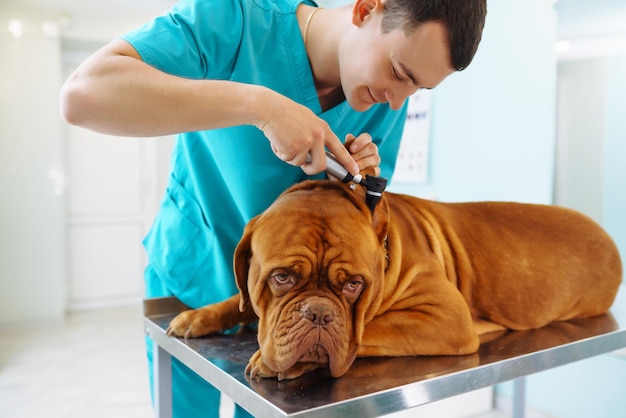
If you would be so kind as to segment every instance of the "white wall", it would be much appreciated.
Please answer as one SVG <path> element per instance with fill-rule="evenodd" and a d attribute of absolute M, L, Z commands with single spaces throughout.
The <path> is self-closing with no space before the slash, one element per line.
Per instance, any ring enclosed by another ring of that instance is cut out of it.
<path fill-rule="evenodd" d="M 626 216 L 626 189 L 625 185 L 626 173 L 626 119 L 625 115 L 626 103 L 626 53 L 609 57 L 608 66 L 608 83 L 607 114 L 606 123 L 607 133 L 604 151 L 605 161 L 603 173 L 605 177 L 603 203 L 603 225 L 608 231 L 616 242 L 621 253 L 623 262 L 626 266 Z M 622 281 L 622 286 L 626 286 L 626 282 Z"/>
<path fill-rule="evenodd" d="M 555 184 L 555 203 L 579 210 L 601 223 L 603 210 L 604 176 L 603 171 L 606 128 L 605 124 L 607 103 L 607 57 L 586 60 L 566 62 L 559 65 L 557 154 Z"/>
<path fill-rule="evenodd" d="M 64 313 L 64 250 L 62 217 L 63 213 L 63 199 L 59 194 L 57 176 L 62 175 L 62 160 L 60 144 L 61 121 L 59 117 L 58 92 L 61 69 L 59 39 L 52 35 L 45 36 L 40 26 L 25 21 L 22 37 L 16 38 L 6 30 L 8 21 L 15 16 L 4 7 L 0 12 L 2 27 L 0 31 L 0 50 L 3 54 L 0 69 L 0 171 L 1 175 L 0 238 L 0 325 L 12 325 L 31 320 L 59 321 Z"/>
<path fill-rule="evenodd" d="M 493 200 L 510 200 L 528 202 L 551 203 L 553 190 L 555 114 L 556 90 L 556 58 L 552 49 L 557 37 L 557 19 L 553 1 L 538 0 L 526 1 L 510 1 L 488 0 L 488 14 L 482 41 L 475 59 L 466 70 L 452 75 L 432 92 L 430 173 L 428 183 L 394 186 L 395 191 L 433 198 L 444 201 Z"/>
<path fill-rule="evenodd" d="M 3 0 L 0 4 L 0 49 L 2 53 L 0 69 L 0 185 L 2 192 L 0 210 L 0 328 L 62 321 L 67 307 L 66 234 L 66 209 L 63 183 L 65 162 L 63 145 L 65 129 L 59 110 L 59 90 L 64 80 L 62 72 L 64 46 L 101 45 L 150 19 L 157 12 L 135 11 L 129 14 L 119 9 L 114 17 L 107 18 L 96 14 L 80 15 L 63 12 L 58 8 L 71 2 L 44 2 L 46 7 L 26 7 L 25 1 Z M 161 162 L 159 169 L 160 188 L 164 189 L 169 151 L 172 139 L 157 143 L 157 156 Z M 7 30 L 11 20 L 19 20 L 22 24 L 22 36 L 17 38 Z M 157 6 L 166 9 L 174 0 L 156 0 Z M 107 1 L 101 1 L 86 8 L 111 7 Z"/>

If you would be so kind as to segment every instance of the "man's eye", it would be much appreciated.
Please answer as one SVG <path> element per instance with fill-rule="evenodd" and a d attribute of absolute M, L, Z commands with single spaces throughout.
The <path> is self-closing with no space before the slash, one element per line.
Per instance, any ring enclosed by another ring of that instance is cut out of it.
<path fill-rule="evenodd" d="M 394 76 L 396 79 L 397 80 L 402 81 L 403 79 L 398 72 L 395 67 L 392 67 L 392 69 Z"/>

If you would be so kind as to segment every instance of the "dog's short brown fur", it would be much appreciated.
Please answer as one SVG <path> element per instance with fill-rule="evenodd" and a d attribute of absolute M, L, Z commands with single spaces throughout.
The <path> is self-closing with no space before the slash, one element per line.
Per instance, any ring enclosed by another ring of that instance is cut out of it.
<path fill-rule="evenodd" d="M 598 315 L 607 312 L 614 299 L 623 274 L 618 250 L 608 235 L 594 221 L 574 211 L 552 206 L 497 202 L 444 204 L 386 192 L 373 213 L 366 207 L 362 186 L 353 190 L 341 183 L 321 180 L 301 183 L 284 192 L 269 209 L 248 224 L 235 253 L 235 269 L 240 293 L 223 302 L 183 313 L 173 320 L 167 333 L 194 337 L 219 332 L 238 324 L 259 320 L 258 331 L 259 351 L 253 356 L 247 370 L 253 377 L 293 378 L 315 368 L 328 366 L 333 377 L 343 376 L 357 356 L 455 355 L 477 352 L 480 334 L 503 329 L 524 330 L 542 327 L 551 322 Z"/>

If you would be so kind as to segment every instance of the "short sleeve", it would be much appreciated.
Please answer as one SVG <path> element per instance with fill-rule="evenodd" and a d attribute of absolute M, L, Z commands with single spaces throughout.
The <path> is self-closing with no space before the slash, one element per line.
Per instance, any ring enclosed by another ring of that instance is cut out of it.
<path fill-rule="evenodd" d="M 122 38 L 131 44 L 146 63 L 167 73 L 187 78 L 198 79 L 208 78 L 217 79 L 227 79 L 232 71 L 243 33 L 244 11 L 240 0 L 180 0 L 170 11 L 137 29 L 122 36 Z"/>

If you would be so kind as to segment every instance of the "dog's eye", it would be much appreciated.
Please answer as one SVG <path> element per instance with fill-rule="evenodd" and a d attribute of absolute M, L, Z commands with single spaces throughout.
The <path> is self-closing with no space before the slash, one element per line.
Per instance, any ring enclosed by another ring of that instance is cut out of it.
<path fill-rule="evenodd" d="M 279 284 L 285 284 L 289 282 L 290 280 L 290 275 L 286 273 L 277 273 L 272 276 L 272 278 Z"/>
<path fill-rule="evenodd" d="M 360 278 L 355 278 L 345 283 L 343 290 L 343 293 L 349 300 L 354 301 L 360 294 L 363 288 L 364 284 L 363 280 Z"/>
<path fill-rule="evenodd" d="M 283 269 L 276 269 L 271 273 L 269 277 L 272 284 L 277 288 L 283 288 L 292 286 L 295 284 L 294 275 L 290 271 Z"/>
<path fill-rule="evenodd" d="M 363 282 L 356 280 L 354 280 L 350 282 L 349 281 L 348 285 L 347 285 L 350 290 L 355 290 L 359 288 L 362 283 Z"/>
<path fill-rule="evenodd" d="M 291 271 L 287 269 L 279 268 L 281 269 L 276 269 L 271 272 L 268 277 L 268 284 L 271 291 L 275 296 L 279 297 L 285 294 L 290 291 L 296 283 L 296 275 Z"/>

